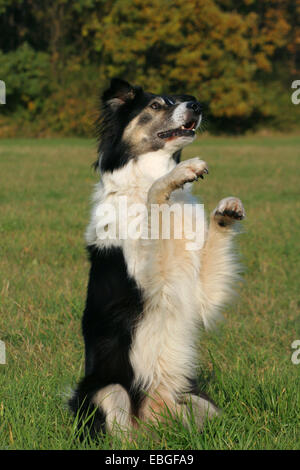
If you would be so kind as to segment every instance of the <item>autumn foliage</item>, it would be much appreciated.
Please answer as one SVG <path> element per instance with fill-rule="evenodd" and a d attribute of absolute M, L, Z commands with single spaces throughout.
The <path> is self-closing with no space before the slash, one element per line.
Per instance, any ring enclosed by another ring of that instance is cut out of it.
<path fill-rule="evenodd" d="M 105 0 L 55 0 L 42 3 L 38 0 L 0 0 L 0 79 L 7 83 L 7 105 L 0 108 L 0 136 L 21 133 L 37 135 L 90 135 L 97 104 L 97 94 L 112 76 L 119 76 L 144 86 L 154 92 L 187 92 L 195 95 L 206 104 L 209 130 L 213 131 L 238 132 L 263 126 L 289 128 L 297 125 L 299 112 L 296 106 L 291 104 L 291 82 L 300 77 L 297 68 L 297 52 L 300 42 L 299 26 L 300 0 Z"/>

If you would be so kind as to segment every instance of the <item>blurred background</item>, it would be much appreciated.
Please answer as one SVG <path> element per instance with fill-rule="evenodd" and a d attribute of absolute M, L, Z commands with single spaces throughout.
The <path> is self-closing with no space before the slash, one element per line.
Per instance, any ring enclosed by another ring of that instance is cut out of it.
<path fill-rule="evenodd" d="M 266 130 L 287 132 L 295 130 L 300 121 L 300 107 L 291 104 L 292 81 L 299 78 L 300 44 L 299 18 L 300 0 L 118 0 L 58 0 L 43 2 L 39 0 L 0 0 L 0 79 L 6 83 L 6 105 L 0 106 L 0 137 L 28 136 L 91 136 L 91 128 L 97 108 L 97 95 L 112 76 L 119 76 L 142 86 L 153 92 L 189 92 L 206 104 L 206 127 L 210 132 L 235 134 Z"/>

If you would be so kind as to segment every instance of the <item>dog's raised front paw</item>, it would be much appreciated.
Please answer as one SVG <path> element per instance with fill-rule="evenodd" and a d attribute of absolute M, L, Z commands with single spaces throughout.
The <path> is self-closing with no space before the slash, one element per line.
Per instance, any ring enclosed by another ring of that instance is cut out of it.
<path fill-rule="evenodd" d="M 237 221 L 243 220 L 245 218 L 246 214 L 241 200 L 235 197 L 228 197 L 221 200 L 218 204 L 213 213 L 213 216 L 217 222 L 221 226 L 227 226 L 232 224 Z"/>
<path fill-rule="evenodd" d="M 193 182 L 199 178 L 203 179 L 203 174 L 208 174 L 208 170 L 206 162 L 196 157 L 195 158 L 184 161 L 178 164 L 171 172 L 173 181 L 177 188 L 182 187 L 185 183 L 189 182 Z"/>

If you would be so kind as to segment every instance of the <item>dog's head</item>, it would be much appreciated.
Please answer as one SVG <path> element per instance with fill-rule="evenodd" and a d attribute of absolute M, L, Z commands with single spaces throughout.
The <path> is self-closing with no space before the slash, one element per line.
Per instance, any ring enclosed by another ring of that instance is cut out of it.
<path fill-rule="evenodd" d="M 171 155 L 178 159 L 178 152 L 185 146 L 192 142 L 195 137 L 195 132 L 201 121 L 201 104 L 191 95 L 157 95 L 143 91 L 141 87 L 133 86 L 125 81 L 118 79 L 112 79 L 109 89 L 102 94 L 102 106 L 99 137 L 100 141 L 99 149 L 100 165 L 102 171 L 112 171 L 123 166 L 131 159 L 137 158 L 141 155 L 163 149 Z"/>

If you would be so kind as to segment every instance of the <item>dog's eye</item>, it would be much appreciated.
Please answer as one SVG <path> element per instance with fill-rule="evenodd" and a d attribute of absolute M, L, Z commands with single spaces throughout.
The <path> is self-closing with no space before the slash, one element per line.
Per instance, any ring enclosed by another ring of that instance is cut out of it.
<path fill-rule="evenodd" d="M 156 102 L 153 102 L 150 106 L 151 108 L 157 110 L 161 109 L 161 107 L 162 107 L 160 103 Z"/>

